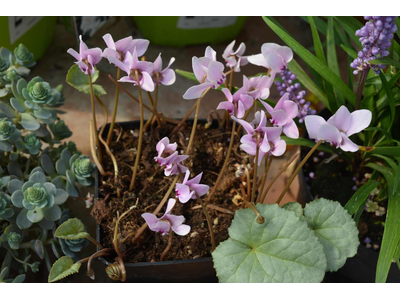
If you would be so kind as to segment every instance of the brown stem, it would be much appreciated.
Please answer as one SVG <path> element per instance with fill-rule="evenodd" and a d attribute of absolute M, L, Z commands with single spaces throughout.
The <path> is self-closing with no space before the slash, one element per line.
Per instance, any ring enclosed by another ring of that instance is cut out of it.
<path fill-rule="evenodd" d="M 115 226 L 113 241 L 114 248 L 116 252 L 119 257 L 122 257 L 122 255 L 119 250 L 118 241 L 118 231 L 119 223 L 122 219 L 124 217 L 129 213 L 130 213 L 133 207 L 131 207 L 131 208 L 124 212 L 117 220 Z"/>
<path fill-rule="evenodd" d="M 245 200 L 245 205 L 249 207 L 254 211 L 257 216 L 257 223 L 262 224 L 265 222 L 265 218 L 262 216 L 261 215 L 257 210 L 252 203 Z"/>
<path fill-rule="evenodd" d="M 144 118 L 143 105 L 143 101 L 141 91 L 141 87 L 140 82 L 139 75 L 137 70 L 135 70 L 135 75 L 138 86 L 139 99 L 140 105 L 140 121 L 139 138 L 134 168 L 129 188 L 129 192 L 132 192 L 134 188 L 140 159 L 143 137 Z"/>
<path fill-rule="evenodd" d="M 103 176 L 111 174 L 113 174 L 109 172 L 105 172 L 103 168 L 98 159 L 98 156 L 97 156 L 94 144 L 94 136 L 98 135 L 97 134 L 97 132 L 94 132 L 93 120 L 91 120 L 90 123 L 90 146 L 92 157 L 99 171 Z"/>
<path fill-rule="evenodd" d="M 261 189 L 260 189 L 258 197 L 255 199 L 255 203 L 257 203 L 259 199 L 260 199 L 262 194 L 268 177 L 268 173 L 270 166 L 271 165 L 273 156 L 270 156 L 265 159 L 265 170 L 263 175 Z"/>
<path fill-rule="evenodd" d="M 223 176 L 229 161 L 230 156 L 234 141 L 235 135 L 236 122 L 234 120 L 232 127 L 232 128 L 229 147 L 227 152 L 225 160 L 222 168 L 220 172 L 212 190 L 210 193 L 206 202 L 209 202 L 212 197 L 217 190 L 219 184 L 222 179 Z"/>
<path fill-rule="evenodd" d="M 367 68 L 363 70 L 361 76 L 357 92 L 356 99 L 355 110 L 358 110 L 360 105 L 361 99 L 362 96 L 365 83 L 366 80 L 370 69 L 369 65 Z"/>
<path fill-rule="evenodd" d="M 316 149 L 322 144 L 323 140 L 320 140 L 319 142 L 314 145 L 314 146 L 304 158 L 294 172 L 290 178 L 284 189 L 281 194 L 276 203 L 280 204 L 281 201 L 285 194 L 289 188 L 291 184 L 302 167 Z"/>
<path fill-rule="evenodd" d="M 115 94 L 114 105 L 111 123 L 109 129 L 107 139 L 107 144 L 109 145 L 111 141 L 114 127 L 115 122 L 116 118 L 118 105 L 119 95 L 119 87 L 117 84 Z M 121 71 L 119 67 L 117 67 L 117 80 L 119 80 Z"/>
<path fill-rule="evenodd" d="M 108 253 L 112 254 L 110 253 L 114 250 L 111 248 L 103 248 L 95 253 L 91 256 L 84 258 L 76 262 L 82 264 L 88 261 L 94 255 L 99 255 L 95 257 L 107 256 L 109 255 Z"/>
<path fill-rule="evenodd" d="M 233 78 L 234 72 L 233 72 L 230 74 L 229 87 L 230 92 L 232 92 L 233 84 Z"/>
<path fill-rule="evenodd" d="M 97 126 L 95 109 L 94 94 L 92 82 L 92 79 L 90 71 L 88 73 L 88 77 L 90 89 L 91 101 L 92 118 L 93 122 L 94 130 L 97 131 Z M 95 137 L 97 149 L 99 156 L 99 163 L 102 164 L 102 153 L 98 136 L 99 135 L 95 134 Z"/>
<path fill-rule="evenodd" d="M 196 191 L 195 194 L 202 207 L 204 213 L 207 220 L 208 225 L 210 233 L 212 248 L 211 252 L 212 250 L 213 252 L 216 247 L 215 237 L 214 234 L 210 217 L 207 211 L 207 209 L 204 203 Z"/>
<path fill-rule="evenodd" d="M 103 249 L 103 247 L 98 241 L 94 239 L 90 236 L 86 237 L 86 239 L 93 243 L 101 250 Z"/>
<path fill-rule="evenodd" d="M 195 109 L 197 105 L 197 102 L 195 102 L 195 103 L 185 116 L 175 127 L 169 135 L 169 137 L 172 137 L 179 129 L 187 120 Z"/>
<path fill-rule="evenodd" d="M 253 183 L 251 198 L 251 203 L 254 203 L 256 189 L 257 183 L 257 174 L 258 164 L 259 150 L 260 140 L 260 136 L 261 135 L 257 134 L 257 138 L 256 153 L 254 166 Z"/>
<path fill-rule="evenodd" d="M 171 224 L 167 219 L 166 221 L 170 224 L 170 228 L 168 242 L 167 246 L 163 252 L 160 258 L 160 261 L 163 261 L 165 257 L 165 256 L 168 252 L 170 249 L 172 245 L 173 236 L 173 232 L 171 228 L 172 225 Z"/>
<path fill-rule="evenodd" d="M 93 254 L 88 258 L 87 269 L 87 276 L 91 278 L 93 280 L 95 279 L 95 275 L 93 270 L 91 268 L 91 264 L 93 259 L 99 257 L 106 256 L 110 256 L 111 254 L 112 249 L 110 248 L 105 248 L 107 249 L 102 249 Z"/>

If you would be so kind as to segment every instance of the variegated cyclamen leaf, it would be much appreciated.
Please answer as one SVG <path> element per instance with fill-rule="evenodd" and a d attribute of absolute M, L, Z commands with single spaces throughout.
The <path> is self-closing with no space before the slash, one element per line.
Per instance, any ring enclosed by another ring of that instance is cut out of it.
<path fill-rule="evenodd" d="M 84 224 L 78 219 L 77 218 L 73 218 L 66 221 L 59 226 L 55 232 L 54 236 L 58 238 L 70 240 L 73 240 L 85 238 L 91 236 L 85 230 Z"/>
<path fill-rule="evenodd" d="M 359 245 L 358 232 L 355 222 L 347 211 L 338 202 L 321 198 L 307 204 L 304 210 L 305 217 L 311 229 L 313 229 L 321 244 L 323 245 L 325 254 L 327 259 L 327 271 L 336 271 L 344 265 L 347 258 L 353 257 L 356 253 Z"/>
<path fill-rule="evenodd" d="M 50 271 L 49 277 L 48 278 L 48 282 L 50 283 L 58 281 L 68 276 L 73 274 L 78 273 L 81 265 L 81 263 L 74 263 L 73 259 L 71 257 L 67 256 L 63 256 L 54 263 Z"/>
<path fill-rule="evenodd" d="M 78 65 L 73 65 L 69 70 L 66 79 L 67 83 L 79 91 L 88 94 L 90 94 L 90 87 L 89 82 L 88 75 L 84 74 L 79 68 Z M 106 94 L 106 92 L 101 85 L 96 84 L 92 84 L 94 94 L 97 96 L 101 96 Z M 93 74 L 92 77 L 92 83 L 94 83 L 100 74 L 96 68 L 94 76 Z"/>
<path fill-rule="evenodd" d="M 220 282 L 321 282 L 324 277 L 326 266 L 326 258 L 321 244 L 318 239 L 305 221 L 299 218 L 292 212 L 282 208 L 277 205 L 257 204 L 256 208 L 265 219 L 263 224 L 257 223 L 257 217 L 250 208 L 237 210 L 229 231 L 229 239 L 221 243 L 212 254 L 215 268 Z"/>

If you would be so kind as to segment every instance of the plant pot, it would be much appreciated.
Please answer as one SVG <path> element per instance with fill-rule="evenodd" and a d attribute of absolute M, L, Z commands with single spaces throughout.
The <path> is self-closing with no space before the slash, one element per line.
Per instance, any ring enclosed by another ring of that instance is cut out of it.
<path fill-rule="evenodd" d="M 45 53 L 53 38 L 57 17 L 53 16 L 39 17 L 12 17 L 2 16 L 0 19 L 0 47 L 5 47 L 12 51 L 16 47 L 21 43 L 27 47 L 29 51 L 33 53 L 35 61 L 36 60 L 40 59 Z"/>
<path fill-rule="evenodd" d="M 348 282 L 353 283 L 374 283 L 375 279 L 376 269 L 379 253 L 371 250 L 360 244 L 357 254 L 354 257 L 347 259 L 346 264 L 336 272 L 327 272 L 323 282 L 342 283 Z M 298 202 L 303 203 L 308 203 L 315 199 L 311 192 L 304 175 L 303 168 L 299 173 L 298 177 L 299 179 L 299 187 Z M 400 283 L 400 271 L 395 264 L 392 264 L 390 270 L 387 280 L 388 283 Z M 327 119 L 332 115 L 328 109 L 324 109 L 318 114 L 324 118 Z M 309 150 L 307 147 L 301 147 L 301 157 L 304 157 Z M 304 138 L 308 138 L 308 134 L 305 134 Z"/>
<path fill-rule="evenodd" d="M 133 19 L 145 38 L 149 39 L 154 44 L 165 46 L 176 46 L 181 47 L 189 45 L 206 44 L 215 44 L 220 42 L 233 40 L 239 33 L 242 28 L 247 17 L 189 17 L 167 16 L 155 16 L 151 17 L 147 16 L 143 17 L 137 16 Z"/>
<path fill-rule="evenodd" d="M 126 282 L 201 282 L 206 283 L 218 282 L 211 257 L 203 258 L 185 260 L 154 262 L 132 263 L 125 263 L 125 265 L 127 276 Z M 117 122 L 124 130 L 129 130 L 138 129 L 140 125 L 140 121 Z M 103 233 L 100 226 L 97 223 L 96 228 L 96 238 L 99 243 L 101 243 Z M 99 197 L 98 189 L 99 187 L 99 174 L 96 170 L 95 179 L 95 198 Z M 100 259 L 106 266 L 113 262 L 113 260 L 101 257 Z M 208 122 L 204 119 L 199 119 L 197 124 L 204 124 Z M 106 136 L 109 128 L 109 124 L 107 124 L 103 134 Z M 216 121 L 212 125 L 213 129 L 218 126 Z M 186 122 L 190 125 L 194 121 L 190 119 Z"/>

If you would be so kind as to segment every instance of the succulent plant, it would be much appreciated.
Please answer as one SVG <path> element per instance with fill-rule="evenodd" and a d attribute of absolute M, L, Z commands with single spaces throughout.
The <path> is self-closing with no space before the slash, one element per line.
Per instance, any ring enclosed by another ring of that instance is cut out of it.
<path fill-rule="evenodd" d="M 7 118 L 1 118 L 0 121 L 0 141 L 7 141 L 15 131 L 16 130 L 16 126 Z"/>
<path fill-rule="evenodd" d="M 35 65 L 36 63 L 34 60 L 33 52 L 32 54 L 23 44 L 19 44 L 14 50 L 14 54 L 15 60 L 18 65 L 27 67 L 29 68 Z"/>
<path fill-rule="evenodd" d="M 13 81 L 20 79 L 21 77 L 17 72 L 17 71 L 13 69 L 8 71 L 3 75 L 2 80 L 5 81 L 7 83 L 11 83 Z"/>
<path fill-rule="evenodd" d="M 44 80 L 40 77 L 35 77 L 27 84 L 26 88 L 22 88 L 22 94 L 24 98 L 25 98 L 27 102 L 26 104 L 29 106 L 35 106 L 29 102 L 31 101 L 37 104 L 47 104 L 52 101 L 54 97 L 51 92 L 51 88 L 49 83 L 42 81 Z"/>
<path fill-rule="evenodd" d="M 24 137 L 25 146 L 28 150 L 31 155 L 37 155 L 42 145 L 42 144 L 38 138 L 35 133 L 30 133 Z"/>
<path fill-rule="evenodd" d="M 92 175 L 96 168 L 95 164 L 91 161 L 89 157 L 85 155 L 80 155 L 76 154 L 71 157 L 70 161 L 71 167 L 71 171 L 72 171 L 79 182 L 81 184 L 85 186 L 89 186 L 93 183 L 93 179 Z"/>
<path fill-rule="evenodd" d="M 53 98 L 48 104 L 49 106 L 54 107 L 58 107 L 62 106 L 65 102 L 65 97 L 63 93 L 63 85 L 58 85 L 56 88 L 52 89 L 51 94 L 52 92 Z"/>
<path fill-rule="evenodd" d="M 63 120 L 59 120 L 58 122 L 49 125 L 50 129 L 53 134 L 55 140 L 59 140 L 60 141 L 71 136 L 72 134 L 68 127 Z"/>
<path fill-rule="evenodd" d="M 0 58 L 0 72 L 2 72 L 6 71 L 9 67 L 10 65 L 9 60 L 5 59 L 1 57 Z"/>
<path fill-rule="evenodd" d="M 14 215 L 14 211 L 12 207 L 11 206 L 11 197 L 3 192 L 0 192 L 0 220 L 8 219 Z"/>
<path fill-rule="evenodd" d="M 15 232 L 10 232 L 7 237 L 8 243 L 10 247 L 10 248 L 15 250 L 19 249 L 19 245 L 21 237 L 21 235 Z"/>

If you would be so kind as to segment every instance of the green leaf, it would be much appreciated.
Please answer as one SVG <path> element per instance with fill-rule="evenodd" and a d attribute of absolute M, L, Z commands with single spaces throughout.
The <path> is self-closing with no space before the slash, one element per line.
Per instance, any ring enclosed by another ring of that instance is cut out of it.
<path fill-rule="evenodd" d="M 353 17 L 337 16 L 335 18 L 343 29 L 344 29 L 353 41 L 358 47 L 360 49 L 362 49 L 362 47 L 358 37 L 354 33 L 364 25 Z"/>
<path fill-rule="evenodd" d="M 264 20 L 271 29 L 297 54 L 311 67 L 335 88 L 336 88 L 337 92 L 343 95 L 350 103 L 354 105 L 356 100 L 356 96 L 342 80 L 331 70 L 326 66 L 317 58 L 313 55 L 305 48 L 300 44 L 292 37 L 278 26 L 271 21 L 268 17 L 263 17 Z"/>
<path fill-rule="evenodd" d="M 308 16 L 308 20 L 311 28 L 314 45 L 316 55 L 321 61 L 322 62 L 326 64 L 326 61 L 324 52 L 323 48 L 317 29 L 315 24 L 314 19 L 312 16 Z"/>
<path fill-rule="evenodd" d="M 257 216 L 250 208 L 237 210 L 229 231 L 229 239 L 221 243 L 212 254 L 215 268 L 220 282 L 321 282 L 324 276 L 326 265 L 326 259 L 322 247 L 312 230 L 308 227 L 306 222 L 297 217 L 294 213 L 282 208 L 277 205 L 257 204 L 256 208 L 265 219 L 263 224 L 257 223 Z"/>
<path fill-rule="evenodd" d="M 357 58 L 358 55 L 356 51 L 353 49 L 342 44 L 340 46 L 348 55 L 354 59 Z"/>
<path fill-rule="evenodd" d="M 80 220 L 76 218 L 73 218 L 66 221 L 59 226 L 56 231 L 54 235 L 55 237 L 68 240 L 73 240 L 85 238 L 91 236 L 85 230 L 84 225 Z"/>
<path fill-rule="evenodd" d="M 78 273 L 81 265 L 81 263 L 74 263 L 73 259 L 71 257 L 67 256 L 63 256 L 54 263 L 50 271 L 49 277 L 48 278 L 48 282 L 51 283 L 55 282 L 73 274 Z"/>
<path fill-rule="evenodd" d="M 396 116 L 396 110 L 395 106 L 394 99 L 391 89 L 390 90 L 388 82 L 386 79 L 382 71 L 379 75 L 380 76 L 383 86 L 386 92 L 389 104 L 391 115 L 391 119 L 389 127 L 387 129 L 389 132 L 395 120 Z"/>
<path fill-rule="evenodd" d="M 317 97 L 325 106 L 330 107 L 330 104 L 326 95 L 325 94 L 314 82 L 294 59 L 292 59 L 292 60 L 288 65 L 289 70 L 296 74 L 297 78 L 301 84 Z"/>
<path fill-rule="evenodd" d="M 369 150 L 368 153 L 373 154 L 377 154 L 393 156 L 395 157 L 400 156 L 400 147 L 396 146 L 398 147 L 373 147 L 373 149 Z M 364 147 L 360 147 L 360 150 L 364 150 Z"/>
<path fill-rule="evenodd" d="M 294 139 L 284 136 L 280 137 L 289 145 L 298 145 L 307 147 L 311 148 L 315 146 L 315 142 L 312 141 L 308 139 L 302 138 Z M 334 154 L 336 153 L 333 149 L 333 148 L 323 145 L 318 146 L 318 150 L 328 153 Z"/>
<path fill-rule="evenodd" d="M 350 214 L 351 215 L 353 215 L 363 203 L 365 203 L 371 193 L 379 184 L 379 182 L 375 180 L 369 180 L 369 181 L 359 188 L 349 201 L 346 203 L 345 208 Z"/>
<path fill-rule="evenodd" d="M 313 229 L 321 244 L 323 245 L 325 254 L 327 259 L 327 271 L 336 271 L 344 265 L 347 258 L 352 257 L 357 253 L 357 249 L 359 245 L 358 232 L 356 224 L 347 211 L 341 206 L 339 202 L 321 198 L 307 204 L 304 210 L 304 214 L 309 225 Z"/>
<path fill-rule="evenodd" d="M 370 64 L 382 64 L 390 66 L 395 66 L 396 68 L 400 68 L 400 62 L 397 61 L 393 59 L 386 57 L 385 58 L 381 58 L 369 61 Z"/>
<path fill-rule="evenodd" d="M 90 90 L 89 79 L 88 75 L 84 74 L 77 65 L 73 65 L 69 70 L 66 79 L 67 83 L 79 91 L 82 92 L 86 94 L 90 94 Z M 101 96 L 106 94 L 106 92 L 101 85 L 93 84 L 93 91 L 95 96 Z M 92 83 L 94 83 L 97 79 L 99 75 L 99 73 L 97 69 L 96 68 L 94 76 L 93 74 L 92 77 Z"/>
<path fill-rule="evenodd" d="M 289 202 L 284 205 L 281 207 L 287 210 L 292 211 L 294 212 L 296 216 L 300 218 L 302 215 L 303 217 L 303 209 L 300 203 L 296 202 Z"/>
<path fill-rule="evenodd" d="M 21 120 L 20 122 L 23 127 L 28 130 L 33 131 L 38 130 L 40 127 L 40 123 L 29 113 L 21 113 Z"/>
<path fill-rule="evenodd" d="M 44 249 L 43 245 L 41 241 L 37 239 L 30 241 L 30 246 L 33 251 L 38 255 L 40 259 L 43 259 L 44 257 Z"/>

